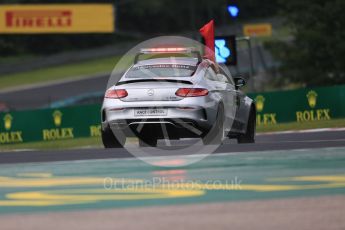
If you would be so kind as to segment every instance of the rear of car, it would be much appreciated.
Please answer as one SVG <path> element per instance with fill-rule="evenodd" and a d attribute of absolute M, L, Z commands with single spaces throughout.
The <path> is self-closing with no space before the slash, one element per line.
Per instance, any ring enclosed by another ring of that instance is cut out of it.
<path fill-rule="evenodd" d="M 117 83 L 106 91 L 102 109 L 102 137 L 105 147 L 123 147 L 126 137 L 139 137 L 139 146 L 157 146 L 157 139 L 203 138 L 204 143 L 210 143 L 214 140 L 222 140 L 225 131 L 230 131 L 232 125 L 230 121 L 234 119 L 236 93 L 234 86 L 215 81 L 206 77 L 212 63 L 208 60 L 197 57 L 159 57 L 141 61 L 136 60 L 134 65 L 127 71 Z M 214 72 L 211 78 L 217 78 Z"/>

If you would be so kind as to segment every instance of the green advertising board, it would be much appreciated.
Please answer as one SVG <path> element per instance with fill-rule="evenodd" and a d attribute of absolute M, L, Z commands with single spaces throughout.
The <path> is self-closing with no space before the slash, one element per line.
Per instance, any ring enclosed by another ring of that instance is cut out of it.
<path fill-rule="evenodd" d="M 81 137 L 91 137 L 100 136 L 100 114 L 101 105 L 90 105 L 88 106 L 80 106 L 57 109 L 46 109 L 26 111 L 17 111 L 0 113 L 0 144 L 6 144 L 39 141 L 54 141 L 64 139 L 71 139 Z M 345 85 L 341 86 L 297 89 L 299 90 L 282 91 L 253 94 L 248 95 L 255 100 L 257 111 L 257 125 L 272 125 L 287 122 L 310 122 L 322 120 L 328 120 L 345 117 Z"/>
<path fill-rule="evenodd" d="M 91 106 L 82 106 L 58 109 L 47 109 L 27 111 L 23 111 L 4 113 L 0 114 L 1 121 L 0 122 L 0 144 L 5 144 L 38 141 L 52 141 L 64 139 L 71 139 L 79 137 L 100 136 L 100 105 L 93 105 Z"/>
<path fill-rule="evenodd" d="M 255 100 L 257 111 L 257 125 L 265 125 L 289 122 L 310 122 L 324 120 L 328 120 L 345 117 L 345 87 L 343 84 L 342 86 L 311 88 L 305 88 L 294 90 L 272 92 L 253 94 L 248 95 Z"/>

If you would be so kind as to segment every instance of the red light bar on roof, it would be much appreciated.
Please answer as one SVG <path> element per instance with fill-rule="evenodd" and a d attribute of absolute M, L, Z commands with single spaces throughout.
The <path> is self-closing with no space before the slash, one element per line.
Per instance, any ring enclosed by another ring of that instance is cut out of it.
<path fill-rule="evenodd" d="M 168 47 L 164 48 L 147 48 L 141 49 L 141 53 L 147 54 L 156 53 L 191 53 L 196 50 L 195 49 L 190 47 L 189 48 L 179 47 Z"/>

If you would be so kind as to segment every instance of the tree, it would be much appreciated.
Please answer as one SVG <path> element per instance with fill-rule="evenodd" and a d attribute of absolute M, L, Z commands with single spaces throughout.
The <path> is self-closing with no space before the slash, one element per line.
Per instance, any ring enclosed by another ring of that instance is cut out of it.
<path fill-rule="evenodd" d="M 319 85 L 345 84 L 345 18 L 343 14 L 345 10 L 345 0 L 303 0 L 281 0 L 281 5 L 282 13 L 285 17 L 289 26 L 293 29 L 294 40 L 288 43 L 279 41 L 275 41 L 266 45 L 272 51 L 273 55 L 281 61 L 282 65 L 280 69 L 283 79 L 287 79 L 292 82 L 303 83 L 310 86 Z"/>

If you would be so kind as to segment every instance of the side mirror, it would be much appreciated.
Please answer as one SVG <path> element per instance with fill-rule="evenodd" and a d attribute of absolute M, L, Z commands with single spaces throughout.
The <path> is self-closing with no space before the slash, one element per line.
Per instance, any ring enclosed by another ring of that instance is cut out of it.
<path fill-rule="evenodd" d="M 236 89 L 238 89 L 246 85 L 246 84 L 245 80 L 241 77 L 235 77 L 234 80 Z"/>

